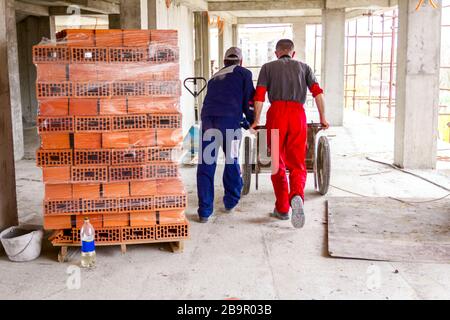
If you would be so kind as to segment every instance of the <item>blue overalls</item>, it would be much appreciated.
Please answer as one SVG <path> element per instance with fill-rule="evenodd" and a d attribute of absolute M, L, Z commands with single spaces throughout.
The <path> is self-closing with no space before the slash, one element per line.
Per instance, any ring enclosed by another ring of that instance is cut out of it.
<path fill-rule="evenodd" d="M 207 94 L 204 101 L 201 114 L 202 126 L 201 131 L 199 161 L 197 169 L 197 186 L 199 205 L 198 212 L 199 216 L 207 218 L 214 212 L 214 178 L 217 162 L 219 147 L 222 147 L 226 160 L 223 177 L 223 183 L 225 191 L 223 201 L 226 209 L 233 209 L 239 202 L 243 185 L 239 161 L 239 149 L 242 136 L 241 127 L 247 129 L 254 119 L 253 101 L 254 91 L 251 72 L 241 66 L 233 65 L 222 69 L 213 76 L 208 83 Z"/>

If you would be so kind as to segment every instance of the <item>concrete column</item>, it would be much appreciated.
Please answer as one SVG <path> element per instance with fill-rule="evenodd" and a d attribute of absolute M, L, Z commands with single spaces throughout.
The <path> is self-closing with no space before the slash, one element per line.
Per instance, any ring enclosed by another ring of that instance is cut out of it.
<path fill-rule="evenodd" d="M 300 60 L 301 61 L 305 61 L 306 57 L 306 23 L 304 22 L 297 22 L 292 24 L 294 46 L 295 44 L 296 59 Z"/>
<path fill-rule="evenodd" d="M 41 17 L 29 16 L 17 25 L 18 31 L 18 43 L 19 61 L 18 66 L 20 69 L 20 84 L 22 111 L 21 120 L 23 117 L 24 125 L 28 127 L 35 125 L 38 109 L 38 105 L 36 95 L 36 68 L 33 63 L 32 58 L 32 47 L 41 42 L 42 38 L 50 38 L 51 23 L 49 17 Z"/>
<path fill-rule="evenodd" d="M 210 63 L 209 40 L 209 26 L 208 17 L 206 12 L 195 12 L 194 15 L 195 42 L 195 68 L 197 76 L 202 76 L 209 80 L 210 77 Z"/>
<path fill-rule="evenodd" d="M 158 19 L 158 5 L 157 0 L 143 0 L 146 4 L 147 8 L 147 25 L 148 29 L 158 29 L 159 22 Z"/>
<path fill-rule="evenodd" d="M 222 30 L 218 29 L 218 60 L 219 68 L 223 68 L 224 66 L 224 61 L 223 63 L 224 58 L 224 54 L 226 49 L 224 41 L 224 36 L 225 28 Z"/>
<path fill-rule="evenodd" d="M 233 24 L 232 27 L 232 45 L 237 47 L 238 45 L 239 47 L 239 39 L 238 28 L 238 24 Z"/>
<path fill-rule="evenodd" d="M 14 150 L 14 156 L 15 160 L 19 160 L 23 158 L 24 154 L 24 140 L 23 135 L 22 110 L 20 84 L 19 62 L 18 49 L 16 23 L 14 1 L 7 1 L 6 14 L 7 37 L 8 45 L 8 60 L 9 74 L 10 90 L 11 106 L 13 130 Z"/>
<path fill-rule="evenodd" d="M 441 8 L 435 9 L 427 4 L 417 11 L 415 9 L 418 1 L 412 0 L 399 1 L 399 20 L 397 64 L 395 130 L 394 163 L 402 167 L 413 169 L 432 169 L 436 167 L 438 111 L 439 107 L 439 89 L 441 26 Z"/>
<path fill-rule="evenodd" d="M 136 0 L 127 0 L 125 1 L 120 1 L 120 24 L 122 29 L 141 29 L 145 21 L 143 21 L 146 14 L 143 14 L 144 11 L 141 5 L 146 1 Z"/>
<path fill-rule="evenodd" d="M 56 31 L 57 33 L 56 26 L 56 16 L 50 16 L 49 18 L 50 34 L 50 38 L 52 41 L 56 41 Z M 119 22 L 119 29 L 120 27 L 120 20 Z"/>
<path fill-rule="evenodd" d="M 232 26 L 231 24 L 225 22 L 222 31 L 219 30 L 219 35 L 218 39 L 219 43 L 218 49 L 219 47 L 219 65 L 222 69 L 223 65 L 224 55 L 226 50 L 232 46 L 233 46 L 232 39 L 232 35 L 233 31 Z"/>
<path fill-rule="evenodd" d="M 17 121 L 14 118 L 10 94 L 10 83 L 9 70 L 11 63 L 8 63 L 9 57 L 9 40 L 11 29 L 11 20 L 15 20 L 14 5 L 14 1 L 10 0 L 0 0 L 0 176 L 3 180 L 0 184 L 0 230 L 10 226 L 18 224 L 16 197 L 15 171 L 14 162 L 13 121 Z"/>
<path fill-rule="evenodd" d="M 195 41 L 195 75 L 204 77 L 205 79 L 209 80 L 210 76 L 210 67 L 209 36 L 209 27 L 208 16 L 206 12 L 194 12 L 194 19 Z M 200 108 L 201 108 L 205 94 L 204 92 L 199 98 Z"/>
<path fill-rule="evenodd" d="M 322 69 L 321 84 L 325 92 L 326 106 L 326 113 L 327 119 L 332 126 L 343 126 L 344 100 L 344 72 L 345 50 L 345 9 L 323 9 L 322 14 Z"/>
<path fill-rule="evenodd" d="M 109 29 L 121 29 L 121 21 L 120 14 L 110 14 L 109 16 L 108 14 L 109 25 Z"/>
<path fill-rule="evenodd" d="M 159 13 L 162 5 L 166 6 L 164 1 L 164 5 L 157 0 L 128 0 L 124 1 L 121 1 L 120 8 L 121 12 L 120 17 L 120 25 L 122 29 L 159 29 L 159 23 L 158 19 L 160 18 Z M 118 17 L 112 17 L 110 14 L 109 18 L 110 24 L 116 25 L 116 21 L 113 21 Z"/>

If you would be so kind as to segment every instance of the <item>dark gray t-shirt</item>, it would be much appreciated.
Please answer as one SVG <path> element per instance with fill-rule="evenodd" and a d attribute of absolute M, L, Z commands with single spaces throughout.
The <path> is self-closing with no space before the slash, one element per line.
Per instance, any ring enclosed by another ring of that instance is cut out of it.
<path fill-rule="evenodd" d="M 287 56 L 285 56 L 277 60 L 264 64 L 259 75 L 257 86 L 261 86 L 267 89 L 269 100 L 270 102 L 277 101 L 295 101 L 304 104 L 306 100 L 307 90 L 317 83 L 317 80 L 311 68 L 307 64 L 293 59 Z"/>

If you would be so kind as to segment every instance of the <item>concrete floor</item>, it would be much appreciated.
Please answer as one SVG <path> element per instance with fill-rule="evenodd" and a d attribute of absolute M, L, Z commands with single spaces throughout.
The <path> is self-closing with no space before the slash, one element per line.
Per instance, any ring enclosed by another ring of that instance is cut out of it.
<path fill-rule="evenodd" d="M 191 221 L 191 240 L 186 242 L 185 252 L 181 254 L 169 253 L 167 247 L 158 245 L 143 245 L 129 246 L 127 254 L 121 255 L 119 247 L 102 247 L 97 250 L 98 266 L 93 270 L 81 270 L 81 289 L 69 290 L 66 285 L 68 266 L 79 264 L 79 250 L 70 251 L 70 263 L 60 264 L 56 262 L 57 251 L 47 243 L 40 258 L 30 263 L 10 263 L 5 255 L 0 256 L 0 299 L 114 299 L 224 299 L 228 298 L 251 299 L 450 299 L 450 264 L 399 263 L 330 258 L 327 253 L 325 198 L 313 192 L 313 177 L 309 177 L 306 194 L 307 223 L 303 230 L 294 230 L 289 223 L 269 218 L 274 199 L 268 174 L 262 178 L 260 189 L 243 198 L 240 208 L 231 216 L 221 212 L 221 168 L 217 173 L 216 203 L 218 211 L 210 223 L 202 225 L 196 222 L 195 168 L 183 168 L 182 173 L 189 195 L 188 217 Z M 445 195 L 445 191 L 417 178 L 366 160 L 366 156 L 392 162 L 393 125 L 347 111 L 345 127 L 328 130 L 332 151 L 332 185 L 368 196 L 381 196 L 435 198 Z M 17 188 L 21 223 L 40 224 L 42 188 L 40 171 L 31 160 L 17 162 Z M 450 188 L 450 162 L 439 162 L 437 171 L 414 171 Z M 439 155 L 446 156 L 450 155 L 450 145 L 441 142 Z M 328 196 L 350 196 L 345 192 L 331 187 Z"/>

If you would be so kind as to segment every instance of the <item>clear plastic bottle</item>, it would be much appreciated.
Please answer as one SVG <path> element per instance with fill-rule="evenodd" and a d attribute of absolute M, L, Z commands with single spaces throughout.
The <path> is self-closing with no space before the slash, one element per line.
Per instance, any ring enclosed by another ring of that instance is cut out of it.
<path fill-rule="evenodd" d="M 81 251 L 81 267 L 86 268 L 90 268 L 95 266 L 96 259 L 95 246 L 95 240 L 94 242 L 95 235 L 95 231 L 93 227 L 90 223 L 89 218 L 85 217 L 83 225 L 80 232 L 80 236 L 82 244 Z"/>

